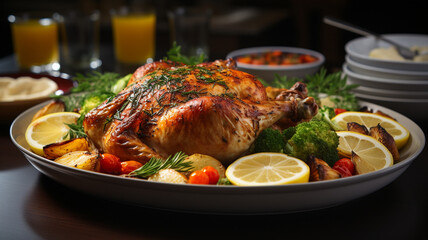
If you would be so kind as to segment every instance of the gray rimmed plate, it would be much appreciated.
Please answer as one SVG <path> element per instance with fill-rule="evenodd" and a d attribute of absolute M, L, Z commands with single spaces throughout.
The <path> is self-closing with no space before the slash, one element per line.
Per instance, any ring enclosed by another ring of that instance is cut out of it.
<path fill-rule="evenodd" d="M 175 184 L 153 182 L 116 176 L 81 170 L 65 166 L 39 156 L 30 151 L 24 136 L 25 131 L 34 113 L 46 103 L 40 104 L 29 109 L 17 117 L 11 126 L 10 133 L 12 141 L 28 160 L 37 170 L 58 182 L 74 189 L 97 196 L 124 203 L 146 207 L 175 211 L 192 212 L 216 214 L 274 214 L 307 211 L 335 206 L 364 196 L 382 188 L 398 178 L 417 157 L 423 149 L 425 144 L 425 135 L 418 125 L 406 117 L 398 113 L 380 106 L 365 102 L 360 103 L 374 109 L 378 109 L 393 116 L 410 131 L 411 135 L 408 144 L 400 151 L 401 161 L 393 166 L 372 173 L 335 180 L 278 186 L 265 186 L 249 187 L 227 186 Z"/>

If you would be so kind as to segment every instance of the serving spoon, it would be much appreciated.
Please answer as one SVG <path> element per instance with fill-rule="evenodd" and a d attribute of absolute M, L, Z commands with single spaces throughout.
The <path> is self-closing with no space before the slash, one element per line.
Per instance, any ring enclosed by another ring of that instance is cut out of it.
<path fill-rule="evenodd" d="M 419 55 L 418 51 L 413 51 L 409 48 L 402 45 L 382 36 L 376 33 L 371 31 L 355 25 L 332 17 L 324 17 L 323 21 L 327 24 L 352 32 L 365 36 L 373 36 L 378 39 L 388 43 L 395 47 L 400 55 L 404 58 L 406 59 L 413 60 L 415 56 Z"/>

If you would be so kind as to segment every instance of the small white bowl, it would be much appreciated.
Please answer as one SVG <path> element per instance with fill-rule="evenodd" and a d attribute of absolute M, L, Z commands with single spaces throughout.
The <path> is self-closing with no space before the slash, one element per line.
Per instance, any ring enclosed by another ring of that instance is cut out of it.
<path fill-rule="evenodd" d="M 295 65 L 280 66 L 258 65 L 241 63 L 237 62 L 237 66 L 239 70 L 252 74 L 268 82 L 272 81 L 274 79 L 275 75 L 291 77 L 304 78 L 308 75 L 315 74 L 319 70 L 321 66 L 325 61 L 324 55 L 318 52 L 311 50 L 300 48 L 291 47 L 273 46 L 269 46 L 265 47 L 258 47 L 241 49 L 233 51 L 228 54 L 226 58 L 232 58 L 236 59 L 237 57 L 250 54 L 254 54 L 277 50 L 288 53 L 308 54 L 317 58 L 318 60 L 314 62 L 310 63 L 297 64 Z"/>
<path fill-rule="evenodd" d="M 428 91 L 428 80 L 411 80 L 393 79 L 389 79 L 370 76 L 365 75 L 356 73 L 352 71 L 349 67 L 347 63 L 344 63 L 342 69 L 344 74 L 347 76 L 348 84 L 356 84 L 367 87 L 384 89 L 393 90 L 416 91 Z"/>
<path fill-rule="evenodd" d="M 377 77 L 392 79 L 427 80 L 428 82 L 428 68 L 423 71 L 411 71 L 392 69 L 381 68 L 363 64 L 354 61 L 350 55 L 346 55 L 345 59 L 348 64 L 349 68 L 356 73 L 370 76 Z"/>
<path fill-rule="evenodd" d="M 428 62 L 397 61 L 380 59 L 369 57 L 369 54 L 373 49 L 381 47 L 390 47 L 389 44 L 377 39 L 373 37 L 361 37 L 350 41 L 345 45 L 345 49 L 348 54 L 356 61 L 362 64 L 368 65 L 374 67 L 389 69 L 409 71 L 427 71 L 428 67 Z M 396 42 L 408 47 L 417 46 L 428 46 L 428 35 L 416 34 L 386 34 L 382 35 Z"/>

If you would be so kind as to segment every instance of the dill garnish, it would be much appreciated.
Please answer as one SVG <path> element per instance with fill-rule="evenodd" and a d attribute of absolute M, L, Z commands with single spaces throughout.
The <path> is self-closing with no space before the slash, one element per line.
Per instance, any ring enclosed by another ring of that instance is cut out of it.
<path fill-rule="evenodd" d="M 191 171 L 193 168 L 191 162 L 184 162 L 187 155 L 182 152 L 179 152 L 174 155 L 169 156 L 166 160 L 161 159 L 153 157 L 146 163 L 140 168 L 135 170 L 129 174 L 129 176 L 143 178 L 147 178 L 163 169 L 170 168 L 180 172 L 184 172 Z"/>

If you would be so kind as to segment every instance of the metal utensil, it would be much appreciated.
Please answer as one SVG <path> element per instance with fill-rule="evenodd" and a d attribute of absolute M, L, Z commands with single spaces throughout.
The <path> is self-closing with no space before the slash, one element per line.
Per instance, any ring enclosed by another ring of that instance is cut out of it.
<path fill-rule="evenodd" d="M 403 58 L 412 60 L 414 57 L 418 55 L 418 53 L 413 51 L 407 47 L 404 46 L 395 42 L 376 33 L 371 31 L 355 25 L 335 18 L 329 17 L 324 17 L 323 21 L 327 24 L 352 32 L 365 36 L 373 36 L 380 40 L 381 40 L 390 44 L 396 48 L 398 52 Z"/>

